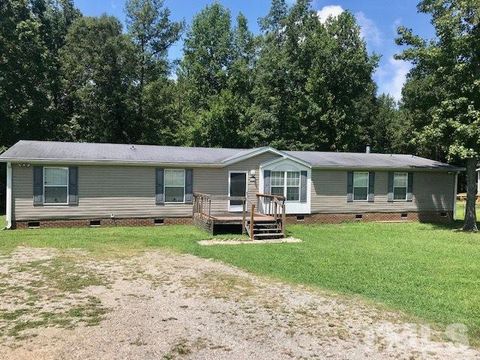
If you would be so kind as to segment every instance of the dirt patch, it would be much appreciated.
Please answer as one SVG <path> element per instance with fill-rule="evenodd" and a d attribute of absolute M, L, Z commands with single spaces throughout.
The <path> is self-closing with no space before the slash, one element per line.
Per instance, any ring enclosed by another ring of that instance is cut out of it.
<path fill-rule="evenodd" d="M 163 359 L 223 358 L 228 359 L 267 358 L 283 359 L 302 358 L 428 358 L 443 359 L 480 357 L 477 351 L 459 343 L 440 341 L 442 335 L 421 324 L 406 324 L 400 315 L 388 312 L 354 299 L 328 295 L 318 291 L 263 279 L 226 265 L 192 256 L 156 251 L 129 258 L 102 260 L 90 258 L 88 254 L 19 248 L 11 257 L 3 259 L 0 268 L 1 295 L 0 312 L 0 358 L 5 359 Z M 20 323 L 28 321 L 36 321 L 36 326 L 21 328 L 14 334 L 11 330 Z"/>
<path fill-rule="evenodd" d="M 0 337 L 3 343 L 15 347 L 19 345 L 18 340 L 36 336 L 36 330 L 48 327 L 72 328 L 80 324 L 91 326 L 99 324 L 107 310 L 102 304 L 99 298 L 90 294 L 90 287 L 95 286 L 106 285 L 106 281 L 100 276 L 87 269 L 78 263 L 79 255 L 73 250 L 66 255 L 50 249 L 40 249 L 20 248 L 9 257 L 4 258 L 0 267 L 0 277 L 2 281 L 0 285 L 1 300 L 0 307 Z"/>

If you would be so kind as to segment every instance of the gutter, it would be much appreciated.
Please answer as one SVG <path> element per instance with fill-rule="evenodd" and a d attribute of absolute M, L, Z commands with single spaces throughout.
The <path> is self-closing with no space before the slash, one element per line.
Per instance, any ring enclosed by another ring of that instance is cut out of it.
<path fill-rule="evenodd" d="M 7 165 L 7 174 L 6 195 L 6 219 L 7 223 L 6 225 L 6 229 L 11 229 L 12 225 L 12 214 L 13 210 L 12 205 L 12 167 L 10 162 L 8 162 Z"/>
<path fill-rule="evenodd" d="M 349 166 L 347 167 L 335 165 L 329 166 L 312 166 L 312 169 L 319 170 L 334 170 L 349 171 L 347 170 L 362 171 L 407 171 L 430 172 L 451 172 L 453 173 L 465 171 L 465 168 L 451 167 L 417 167 L 419 166 L 411 167 L 383 167 L 377 166 L 371 167 L 359 165 L 360 166 Z"/>
<path fill-rule="evenodd" d="M 154 166 L 177 167 L 194 167 L 221 168 L 226 166 L 222 164 L 202 163 L 178 162 L 164 162 L 164 163 L 153 161 L 123 161 L 107 159 L 103 160 L 89 160 L 67 159 L 52 159 L 46 158 L 42 159 L 20 158 L 4 158 L 0 157 L 0 162 L 14 163 L 45 164 L 93 165 L 117 165 L 140 166 Z"/>
<path fill-rule="evenodd" d="M 207 168 L 224 168 L 237 162 L 237 160 L 231 163 L 225 163 L 221 162 L 215 163 L 175 162 L 140 161 L 130 160 L 124 161 L 112 159 L 92 160 L 67 159 L 49 158 L 34 159 L 30 158 L 12 158 L 0 156 L 0 162 L 13 163 L 48 164 L 63 164 L 80 165 L 116 165 L 139 166 L 153 166 L 176 167 Z M 292 160 L 303 164 L 308 167 L 318 170 L 341 170 L 346 171 L 350 170 L 402 171 L 431 171 L 452 172 L 465 171 L 465 168 L 455 167 L 420 167 L 416 166 L 410 167 L 388 167 L 376 166 L 372 167 L 362 165 L 354 166 L 346 166 L 334 165 L 320 166 L 310 165 L 309 163 L 289 155 L 280 154 L 279 155 Z M 266 163 L 275 161 L 280 159 L 274 159 Z"/>

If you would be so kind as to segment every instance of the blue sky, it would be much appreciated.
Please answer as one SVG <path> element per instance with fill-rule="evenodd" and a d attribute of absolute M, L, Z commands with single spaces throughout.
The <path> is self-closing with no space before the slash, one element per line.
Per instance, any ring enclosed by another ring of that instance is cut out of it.
<path fill-rule="evenodd" d="M 434 33 L 428 17 L 423 14 L 418 14 L 416 8 L 417 0 L 399 0 L 395 1 L 379 0 L 331 0 L 313 0 L 312 7 L 323 15 L 336 14 L 343 10 L 348 10 L 355 14 L 358 22 L 362 28 L 362 33 L 367 43 L 369 51 L 381 55 L 380 65 L 374 77 L 378 85 L 379 93 L 386 92 L 399 99 L 402 86 L 410 64 L 399 61 L 395 61 L 392 56 L 401 49 L 394 43 L 397 25 L 402 25 L 413 28 L 415 32 L 423 36 L 432 37 Z M 250 29 L 254 32 L 259 32 L 257 20 L 268 12 L 270 5 L 270 0 L 217 0 L 230 9 L 234 18 L 240 11 L 248 18 Z M 124 0 L 75 0 L 76 5 L 85 15 L 96 16 L 106 13 L 117 17 L 124 22 Z M 183 19 L 189 24 L 193 16 L 206 5 L 216 0 L 165 0 L 166 6 L 171 10 L 173 19 Z M 170 50 L 170 58 L 176 59 L 181 57 L 182 46 L 180 42 Z M 288 0 L 291 4 L 295 0 Z"/>

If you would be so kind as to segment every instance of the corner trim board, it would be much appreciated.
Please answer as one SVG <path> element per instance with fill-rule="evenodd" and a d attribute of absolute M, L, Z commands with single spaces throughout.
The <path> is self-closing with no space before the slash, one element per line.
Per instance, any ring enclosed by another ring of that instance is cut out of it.
<path fill-rule="evenodd" d="M 6 227 L 7 229 L 11 229 L 12 225 L 12 214 L 13 210 L 12 205 L 12 167 L 10 162 L 8 162 L 7 165 L 7 182 L 6 187 L 7 185 L 6 192 L 6 223 L 7 221 Z"/>

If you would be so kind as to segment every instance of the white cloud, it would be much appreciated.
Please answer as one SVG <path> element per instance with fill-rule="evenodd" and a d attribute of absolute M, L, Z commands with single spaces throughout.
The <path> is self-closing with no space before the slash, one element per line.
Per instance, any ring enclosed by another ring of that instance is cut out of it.
<path fill-rule="evenodd" d="M 324 6 L 321 10 L 317 11 L 317 15 L 320 21 L 320 22 L 324 23 L 329 17 L 338 17 L 344 10 L 341 6 L 337 5 L 326 5 L 328 6 Z"/>
<path fill-rule="evenodd" d="M 406 79 L 407 74 L 411 68 L 411 64 L 407 62 L 401 60 L 397 60 L 392 57 L 390 57 L 387 64 L 380 66 L 375 75 L 375 77 L 379 86 L 379 93 L 385 93 L 389 94 L 397 101 L 401 100 L 401 92 Z"/>
<path fill-rule="evenodd" d="M 378 46 L 382 43 L 382 34 L 376 25 L 371 19 L 367 18 L 363 12 L 357 12 L 355 15 L 358 25 L 359 23 L 361 35 L 365 40 L 373 45 Z"/>

